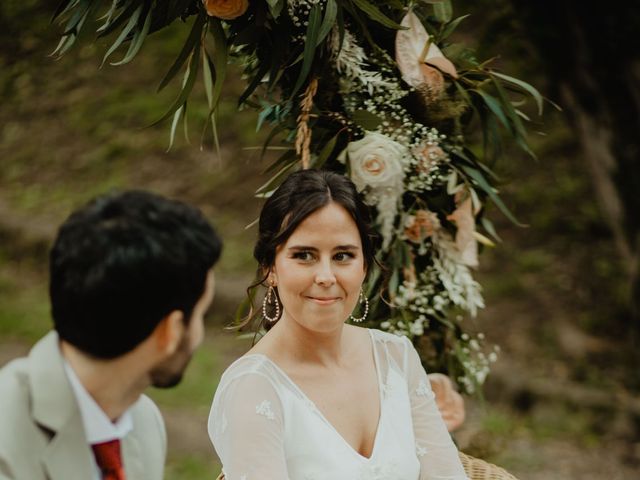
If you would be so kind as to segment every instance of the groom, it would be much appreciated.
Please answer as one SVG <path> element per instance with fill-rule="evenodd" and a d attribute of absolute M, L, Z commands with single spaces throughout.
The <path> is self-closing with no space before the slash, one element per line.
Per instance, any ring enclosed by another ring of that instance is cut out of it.
<path fill-rule="evenodd" d="M 166 437 L 162 418 L 155 404 L 142 393 L 148 386 L 171 387 L 179 382 L 192 354 L 203 338 L 203 319 L 212 301 L 214 284 L 212 267 L 220 255 L 221 241 L 200 212 L 195 208 L 142 191 L 130 191 L 97 198 L 71 215 L 61 227 L 50 254 L 50 296 L 54 329 L 37 343 L 26 358 L 15 360 L 0 371 L 0 479 L 49 480 L 158 480 L 162 479 L 166 448 Z"/>

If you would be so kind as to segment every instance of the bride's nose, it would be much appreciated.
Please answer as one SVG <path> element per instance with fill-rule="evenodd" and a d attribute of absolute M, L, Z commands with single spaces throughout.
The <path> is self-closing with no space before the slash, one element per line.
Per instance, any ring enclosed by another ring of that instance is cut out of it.
<path fill-rule="evenodd" d="M 316 271 L 315 272 L 315 283 L 322 286 L 329 286 L 335 284 L 336 280 L 332 267 L 330 260 L 324 260 L 319 262 L 318 262 Z"/>

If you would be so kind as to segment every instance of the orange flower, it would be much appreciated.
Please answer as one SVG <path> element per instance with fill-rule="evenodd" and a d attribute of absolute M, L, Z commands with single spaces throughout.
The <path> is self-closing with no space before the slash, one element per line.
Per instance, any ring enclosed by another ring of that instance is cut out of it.
<path fill-rule="evenodd" d="M 426 210 L 419 210 L 413 215 L 408 217 L 405 226 L 404 234 L 407 239 L 414 243 L 419 244 L 426 238 L 431 237 L 440 227 L 440 223 L 436 213 Z"/>
<path fill-rule="evenodd" d="M 461 262 L 467 266 L 474 267 L 478 267 L 478 251 L 477 242 L 475 236 L 475 213 L 473 209 L 473 203 L 470 195 L 461 202 L 460 195 L 457 195 L 456 201 L 457 209 L 446 218 L 456 224 L 457 230 L 455 240 L 457 248 L 461 256 Z"/>
<path fill-rule="evenodd" d="M 436 162 L 444 158 L 445 154 L 440 146 L 426 144 L 414 150 L 414 154 L 418 157 L 419 161 L 417 168 L 421 173 L 428 174 L 431 170 Z"/>
<path fill-rule="evenodd" d="M 246 11 L 249 4 L 248 0 L 202 0 L 208 15 L 225 20 L 232 20 L 243 15 Z"/>

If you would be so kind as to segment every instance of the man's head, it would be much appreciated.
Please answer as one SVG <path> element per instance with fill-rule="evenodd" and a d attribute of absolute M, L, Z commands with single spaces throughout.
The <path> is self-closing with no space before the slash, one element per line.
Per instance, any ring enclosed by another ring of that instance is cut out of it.
<path fill-rule="evenodd" d="M 142 191 L 129 191 L 99 197 L 72 214 L 61 227 L 50 254 L 50 293 L 54 325 L 61 339 L 94 358 L 111 359 L 130 353 L 153 335 L 166 342 L 172 355 L 151 374 L 153 383 L 163 387 L 177 383 L 190 355 L 202 338 L 202 320 L 213 294 L 213 266 L 220 256 L 221 241 L 200 211 L 185 204 Z"/>

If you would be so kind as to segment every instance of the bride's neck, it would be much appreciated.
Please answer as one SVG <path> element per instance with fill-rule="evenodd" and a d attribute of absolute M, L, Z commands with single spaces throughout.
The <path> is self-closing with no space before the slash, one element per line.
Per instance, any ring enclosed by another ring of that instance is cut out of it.
<path fill-rule="evenodd" d="M 291 360 L 297 363 L 311 363 L 326 366 L 340 365 L 345 357 L 346 349 L 345 333 L 348 327 L 341 323 L 334 331 L 320 332 L 309 329 L 294 320 L 284 317 L 272 329 L 277 336 L 275 340 L 278 352 L 285 354 Z"/>

